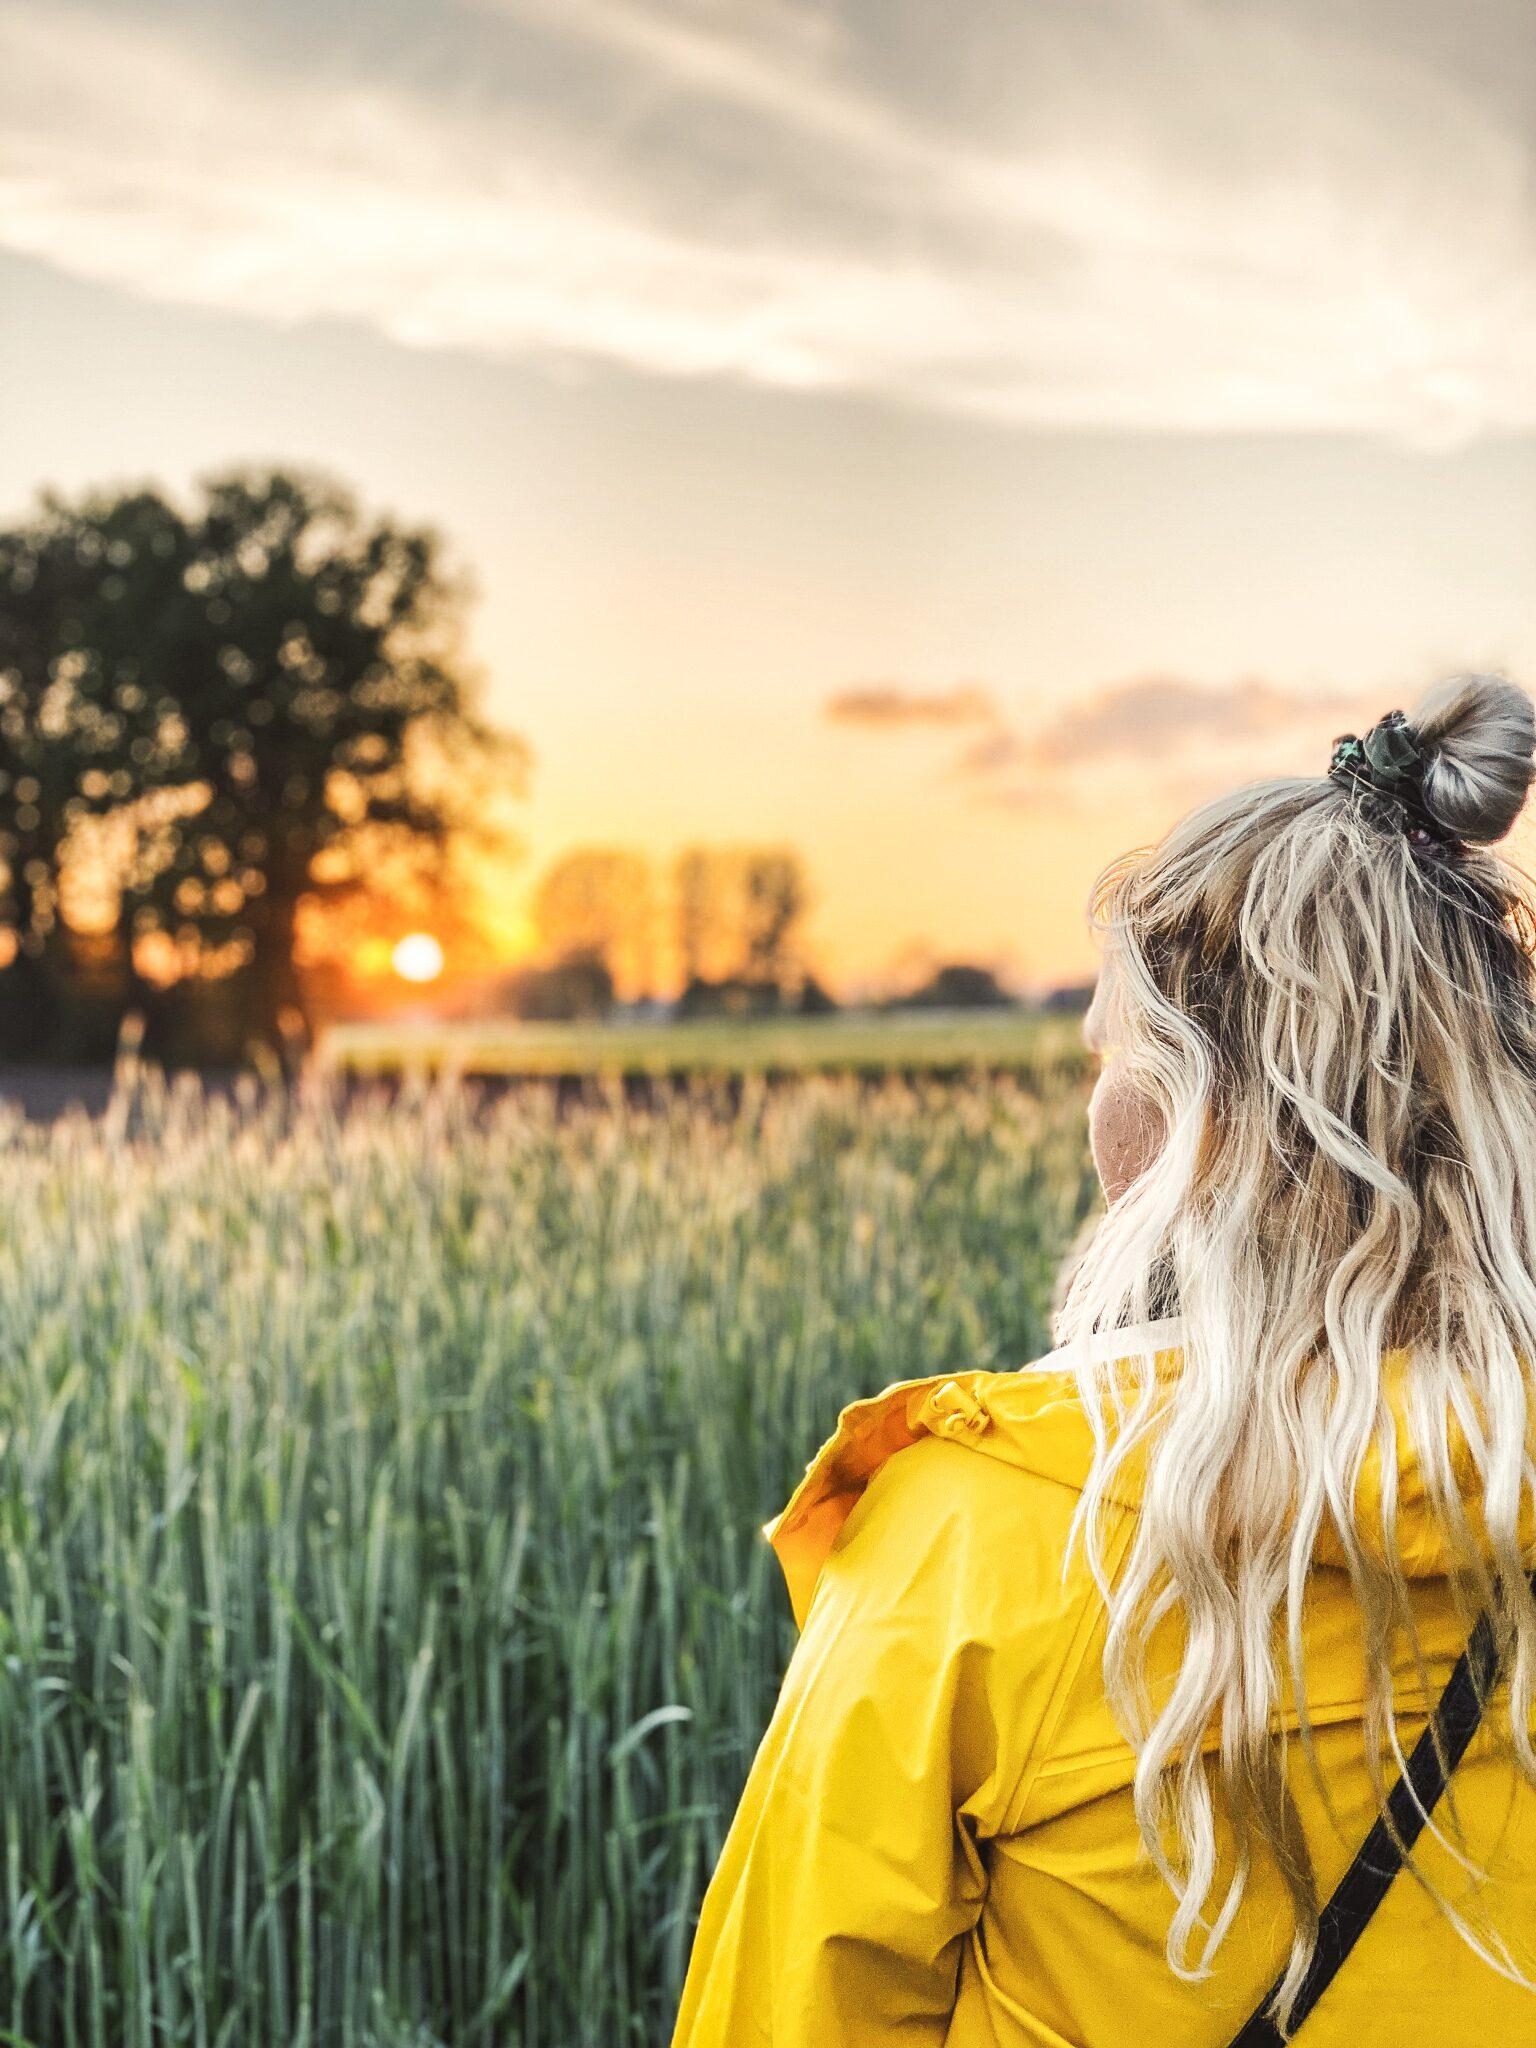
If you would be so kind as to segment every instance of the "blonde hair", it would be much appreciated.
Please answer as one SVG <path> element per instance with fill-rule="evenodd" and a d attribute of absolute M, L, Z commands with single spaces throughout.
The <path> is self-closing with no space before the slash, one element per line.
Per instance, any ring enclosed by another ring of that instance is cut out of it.
<path fill-rule="evenodd" d="M 1205 1976 L 1241 1902 L 1255 1845 L 1273 1855 L 1294 1909 L 1294 1940 L 1274 2014 L 1284 2031 L 1315 1946 L 1319 1899 L 1270 1722 L 1281 1696 L 1280 1635 L 1313 1773 L 1302 1656 L 1302 1595 L 1324 1519 L 1338 1534 L 1362 1617 L 1367 1679 L 1365 1757 L 1384 1808 L 1383 1741 L 1403 1761 L 1392 1706 L 1392 1645 L 1414 1622 L 1395 1537 L 1397 1445 L 1382 1386 L 1384 1354 L 1407 1350 L 1407 1414 L 1431 1512 L 1445 1540 L 1459 1613 L 1491 1612 L 1510 1683 L 1509 1731 L 1519 1770 L 1536 1783 L 1529 1717 L 1536 1680 L 1536 1614 L 1517 1526 L 1535 1477 L 1529 1453 L 1536 1344 L 1536 987 L 1532 911 L 1515 870 L 1485 848 L 1512 826 L 1531 781 L 1536 722 L 1527 694 L 1501 677 L 1465 675 L 1437 686 L 1408 715 L 1426 761 L 1421 802 L 1455 845 L 1410 838 L 1390 801 L 1324 777 L 1259 782 L 1197 808 L 1154 847 L 1107 868 L 1093 899 L 1120 995 L 1122 1076 L 1160 1119 L 1163 1149 L 1106 1213 L 1079 1260 L 1057 1318 L 1097 1434 L 1096 1460 L 1076 1520 L 1109 1609 L 1104 1675 L 1111 1703 L 1138 1754 L 1133 1797 L 1142 1840 L 1175 1896 L 1166 1954 L 1180 1976 Z M 1148 1354 L 1132 1391 L 1087 1337 L 1175 1311 L 1182 1317 L 1180 1372 L 1159 1382 Z M 1102 1538 L 1113 1479 L 1131 1458 L 1146 1459 L 1141 1509 L 1126 1562 L 1112 1574 Z M 1183 1662 L 1154 1702 L 1147 1651 L 1154 1627 L 1171 1615 L 1184 1626 Z M 1383 1531 L 1368 1545 L 1355 1524 L 1356 1485 L 1372 1448 L 1380 1460 Z M 1481 1936 L 1442 1899 L 1459 1932 L 1495 1967 L 1523 1979 L 1496 1936 Z M 1477 1473 L 1478 1538 L 1453 1463 L 1453 1432 Z M 1230 1825 L 1235 1866 L 1218 1902 L 1218 1802 Z M 1220 1739 L 1210 1771 L 1201 1744 L 1214 1728 Z"/>

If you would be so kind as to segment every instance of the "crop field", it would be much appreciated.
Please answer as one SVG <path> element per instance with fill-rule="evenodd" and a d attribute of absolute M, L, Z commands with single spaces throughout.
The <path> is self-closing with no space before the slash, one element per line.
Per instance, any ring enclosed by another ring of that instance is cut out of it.
<path fill-rule="evenodd" d="M 352 1023 L 332 1026 L 320 1040 L 319 1063 L 332 1071 L 361 1076 L 404 1071 L 495 1076 L 649 1075 L 844 1072 L 867 1074 L 984 1071 L 1032 1074 L 1083 1065 L 1080 1020 L 1075 1016 L 1014 1008 L 837 1013 L 829 1016 L 607 1024 L 540 1024 L 505 1021 L 448 1024 Z"/>
<path fill-rule="evenodd" d="M 539 1088 L 478 1102 L 451 1086 L 407 1086 L 389 1103 L 253 1092 L 222 1101 L 132 1076 L 106 1117 L 0 1130 L 0 2043 L 48 2048 L 357 2044 L 394 2048 L 665 2048 L 698 1902 L 794 1637 L 777 1565 L 760 1534 L 846 1402 L 894 1380 L 948 1368 L 1019 1363 L 1046 1347 L 1045 1311 L 1060 1258 L 1091 1206 L 1079 1069 L 1040 1062 L 1023 1075 L 690 1085 L 640 1108 L 617 1086 L 563 1105 Z"/>

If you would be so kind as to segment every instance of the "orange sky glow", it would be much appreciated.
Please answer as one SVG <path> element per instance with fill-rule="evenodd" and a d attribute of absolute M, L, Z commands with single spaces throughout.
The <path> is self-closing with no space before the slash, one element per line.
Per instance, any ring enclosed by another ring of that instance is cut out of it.
<path fill-rule="evenodd" d="M 529 954 L 531 893 L 546 864 L 577 845 L 636 848 L 665 870 L 692 843 L 796 847 L 811 878 L 810 962 L 841 993 L 886 987 L 925 960 L 977 959 L 1034 988 L 1092 972 L 1085 899 L 1099 866 L 1220 786 L 1268 773 L 1322 773 L 1330 742 L 1456 668 L 1497 668 L 1536 686 L 1536 262 L 1530 229 L 1536 48 L 1523 0 L 1483 0 L 1473 36 L 1420 0 L 1157 9 L 1111 0 L 1066 9 L 1036 0 L 502 0 L 382 0 L 378 11 L 151 0 L 8 0 L 0 32 L 0 512 L 21 512 L 39 490 L 155 479 L 174 488 L 237 460 L 309 465 L 345 478 L 369 505 L 436 526 L 475 586 L 466 639 L 490 715 L 529 743 L 519 865 L 487 878 L 481 923 L 495 958 Z M 383 979 L 402 928 L 367 934 Z"/>

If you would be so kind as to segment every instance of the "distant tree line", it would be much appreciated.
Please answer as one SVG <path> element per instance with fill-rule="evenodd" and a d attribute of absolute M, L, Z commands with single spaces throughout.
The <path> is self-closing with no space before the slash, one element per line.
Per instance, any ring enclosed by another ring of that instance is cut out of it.
<path fill-rule="evenodd" d="M 1009 1007 L 1018 1001 L 1017 997 L 1001 983 L 995 970 L 983 965 L 955 962 L 940 965 L 914 988 L 892 999 L 889 1007 L 923 1009 L 964 1009 Z"/>
<path fill-rule="evenodd" d="M 674 1007 L 679 1014 L 771 1014 L 833 1006 L 804 959 L 803 923 L 811 898 L 801 858 L 783 847 L 692 846 L 677 856 L 664 889 L 654 864 L 640 852 L 614 848 L 576 848 L 553 863 L 533 890 L 532 919 L 539 942 L 539 958 L 514 976 L 507 993 L 510 1006 L 526 1017 L 569 1018 L 602 1016 L 621 998 L 633 1000 L 654 994 L 668 949 L 682 987 Z"/>
<path fill-rule="evenodd" d="M 784 847 L 695 845 L 680 852 L 664 879 L 653 862 L 636 850 L 608 847 L 578 847 L 555 861 L 542 875 L 532 894 L 532 918 L 539 944 L 539 956 L 503 984 L 500 1001 L 522 1017 L 555 1020 L 593 1019 L 609 1014 L 618 1000 L 641 1000 L 656 990 L 662 962 L 669 953 L 680 992 L 670 1007 L 676 1016 L 812 1014 L 839 1007 L 808 964 L 803 924 L 813 896 L 799 854 Z M 1018 1000 L 987 965 L 937 961 L 883 1008 L 972 1008 L 1010 1006 Z"/>
<path fill-rule="evenodd" d="M 110 1052 L 127 1011 L 146 1017 L 151 1049 L 171 1057 L 239 1059 L 254 1046 L 301 1048 L 310 1033 L 309 1003 L 297 960 L 301 914 L 351 918 L 388 895 L 426 905 L 460 891 L 466 854 L 486 833 L 494 795 L 520 773 L 521 749 L 476 716 L 456 640 L 462 596 L 433 533 L 366 516 L 347 491 L 322 479 L 244 471 L 211 479 L 187 509 L 154 489 L 41 500 L 34 515 L 0 533 L 0 1056 L 88 1059 Z"/>

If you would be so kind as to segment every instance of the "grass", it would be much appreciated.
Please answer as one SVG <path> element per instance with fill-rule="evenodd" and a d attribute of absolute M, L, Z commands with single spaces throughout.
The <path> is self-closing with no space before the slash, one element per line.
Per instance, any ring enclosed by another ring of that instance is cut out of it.
<path fill-rule="evenodd" d="M 0 1205 L 0 2042 L 47 2048 L 355 2044 L 615 2048 L 666 2043 L 697 1906 L 793 1639 L 778 1567 L 759 1534 L 845 1402 L 892 1380 L 951 1367 L 1016 1363 L 1042 1349 L 1052 1272 L 1090 1201 L 1078 1088 L 975 1077 L 953 1083 L 825 1079 L 727 1092 L 700 1082 L 642 1110 L 614 1086 L 562 1107 L 544 1090 L 473 1106 L 454 1089 L 407 1088 L 391 1107 L 248 1095 L 229 1103 L 143 1080 L 100 1122 L 4 1127 Z"/>
<path fill-rule="evenodd" d="M 321 1042 L 320 1063 L 331 1070 L 360 1075 L 413 1071 L 522 1076 L 846 1072 L 868 1073 L 984 1070 L 1053 1074 L 1082 1061 L 1081 1024 L 1077 1016 L 1003 1008 L 943 1011 L 849 1012 L 820 1017 L 611 1024 L 537 1024 L 502 1021 L 454 1024 L 352 1023 L 330 1027 Z"/>

